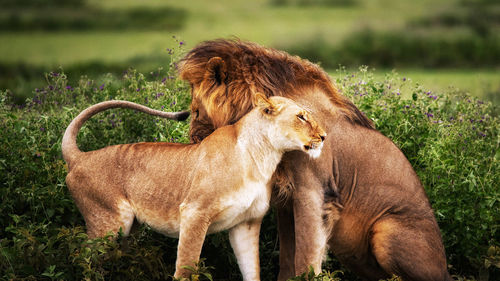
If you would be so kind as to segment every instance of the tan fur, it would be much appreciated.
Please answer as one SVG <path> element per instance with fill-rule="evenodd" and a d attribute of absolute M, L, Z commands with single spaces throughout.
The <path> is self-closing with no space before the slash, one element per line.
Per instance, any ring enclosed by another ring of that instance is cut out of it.
<path fill-rule="evenodd" d="M 121 229 L 127 235 L 135 218 L 139 221 L 148 224 L 154 229 L 166 235 L 179 238 L 175 277 L 188 276 L 190 272 L 181 267 L 198 261 L 204 239 L 206 234 L 229 229 L 231 244 L 235 252 L 244 280 L 259 280 L 258 240 L 261 221 L 268 209 L 271 193 L 270 179 L 285 151 L 298 150 L 315 157 L 319 156 L 326 134 L 308 112 L 288 99 L 280 97 L 267 98 L 262 95 L 256 95 L 254 101 L 255 108 L 233 125 L 221 127 L 199 144 L 139 143 L 110 146 L 99 150 L 86 152 L 75 151 L 76 143 L 70 143 L 74 138 L 65 136 L 62 149 L 69 168 L 66 180 L 68 188 L 85 220 L 89 237 L 98 237 Z M 75 135 L 85 119 L 110 106 L 98 104 L 82 112 L 68 128 L 69 136 Z"/>
<path fill-rule="evenodd" d="M 283 197 L 291 199 L 282 201 L 277 210 L 280 247 L 280 271 L 278 279 L 283 280 L 306 271 L 310 265 L 319 273 L 327 244 L 342 263 L 365 279 L 372 280 L 389 277 L 393 274 L 400 275 L 405 280 L 451 280 L 447 270 L 446 259 L 438 227 L 430 205 L 420 181 L 405 157 L 393 143 L 374 129 L 373 123 L 351 102 L 337 91 L 327 74 L 316 65 L 278 50 L 263 47 L 251 42 L 221 39 L 201 43 L 190 51 L 180 63 L 180 76 L 191 84 L 192 94 L 190 137 L 193 143 L 201 141 L 215 129 L 235 122 L 253 107 L 251 101 L 255 92 L 262 92 L 269 96 L 282 96 L 289 97 L 312 113 L 317 121 L 329 135 L 320 157 L 314 160 L 304 157 L 303 153 L 291 152 L 285 154 L 273 178 Z M 397 228 L 392 231 L 388 226 Z"/>

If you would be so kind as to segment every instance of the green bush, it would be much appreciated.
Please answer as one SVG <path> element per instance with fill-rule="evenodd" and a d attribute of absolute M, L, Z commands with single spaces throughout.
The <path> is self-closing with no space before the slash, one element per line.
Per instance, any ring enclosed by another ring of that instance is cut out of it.
<path fill-rule="evenodd" d="M 362 30 L 349 36 L 337 46 L 333 46 L 325 41 L 322 37 L 315 38 L 307 42 L 298 42 L 289 46 L 279 46 L 290 52 L 315 62 L 321 61 L 323 67 L 333 69 L 337 68 L 339 64 L 349 66 L 355 66 L 363 64 L 371 66 L 392 68 L 397 67 L 498 67 L 500 63 L 500 38 L 495 34 L 486 37 L 471 33 L 459 34 L 422 34 L 405 30 L 385 32 L 368 30 Z"/>
<path fill-rule="evenodd" d="M 67 83 L 72 84 L 78 84 L 81 76 L 86 76 L 90 79 L 98 79 L 105 73 L 110 73 L 116 76 L 120 76 L 131 67 L 143 73 L 149 73 L 151 76 L 158 75 L 154 70 L 163 65 L 168 65 L 172 58 L 172 49 L 167 49 L 166 54 L 154 54 L 137 56 L 122 62 L 109 63 L 98 60 L 83 62 L 74 64 L 64 67 L 64 72 L 72 74 L 67 79 Z M 43 66 L 24 63 L 6 63 L 0 62 L 0 73 L 3 73 L 0 77 L 0 89 L 9 89 L 13 95 L 14 103 L 19 104 L 24 103 L 26 98 L 33 97 L 32 89 L 43 88 L 47 82 L 44 76 L 45 73 L 49 72 L 54 68 L 47 66 Z"/>
<path fill-rule="evenodd" d="M 153 9 L 147 8 L 136 8 L 128 10 L 103 10 L 91 8 L 45 7 L 41 7 L 36 9 L 11 9 L 0 12 L 0 30 L 9 31 L 24 31 L 45 30 L 50 31 L 73 30 L 79 31 L 84 30 L 122 30 L 126 29 L 139 30 L 175 30 L 179 29 L 184 25 L 187 15 L 186 11 L 182 9 L 166 7 Z"/>
<path fill-rule="evenodd" d="M 173 76 L 172 72 L 159 71 L 146 76 L 131 69 L 120 77 L 110 75 L 94 80 L 83 77 L 76 83 L 70 83 L 65 73 L 47 73 L 47 85 L 34 91 L 34 97 L 21 106 L 13 104 L 8 91 L 1 91 L 0 98 L 0 195 L 3 201 L 0 205 L 0 279 L 47 280 L 166 280 L 174 271 L 177 241 L 154 232 L 144 225 L 130 236 L 117 241 L 107 238 L 89 240 L 84 232 L 84 223 L 65 186 L 66 167 L 60 152 L 61 139 L 66 126 L 83 109 L 98 102 L 111 99 L 129 100 L 167 111 L 187 110 L 190 102 L 189 88 Z M 336 82 L 340 90 L 349 97 L 374 121 L 380 131 L 395 141 L 414 166 L 424 185 L 434 208 L 442 233 L 452 273 L 464 276 L 489 276 L 491 281 L 499 276 L 500 246 L 499 231 L 500 219 L 499 126 L 498 118 L 492 115 L 492 105 L 466 95 L 458 96 L 454 93 L 431 93 L 395 75 L 388 75 L 384 81 L 375 81 L 369 72 L 363 69 L 358 73 L 345 75 Z M 78 143 L 82 151 L 94 150 L 108 145 L 141 141 L 164 141 L 187 142 L 188 123 L 164 120 L 127 110 L 111 110 L 99 114 L 88 121 L 79 134 Z M 240 274 L 225 232 L 208 236 L 202 254 L 207 262 L 194 269 L 193 280 L 236 280 Z M 274 212 L 266 216 L 261 233 L 261 275 L 263 280 L 275 280 L 278 270 L 278 248 Z M 355 280 L 352 274 L 345 271 L 331 255 L 324 264 L 325 271 L 314 280 Z M 412 99 L 404 99 L 398 94 L 402 89 L 411 90 Z M 292 280 L 311 280 L 312 272 Z"/>
<path fill-rule="evenodd" d="M 356 0 L 270 0 L 270 4 L 276 6 L 286 6 L 290 5 L 303 6 L 349 6 L 357 4 Z"/>
<path fill-rule="evenodd" d="M 80 7 L 85 6 L 85 0 L 0 0 L 0 6 L 6 8 L 30 8 L 51 7 Z"/>
<path fill-rule="evenodd" d="M 410 22 L 411 26 L 415 27 L 436 28 L 444 27 L 449 29 L 467 27 L 477 34 L 483 36 L 488 36 L 495 32 L 500 25 L 500 2 L 493 0 L 462 0 L 453 9 L 449 9 L 421 18 L 415 19 Z"/>

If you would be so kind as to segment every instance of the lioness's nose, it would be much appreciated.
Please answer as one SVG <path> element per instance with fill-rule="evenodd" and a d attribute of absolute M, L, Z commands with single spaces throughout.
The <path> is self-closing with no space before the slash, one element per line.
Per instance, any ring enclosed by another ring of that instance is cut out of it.
<path fill-rule="evenodd" d="M 326 133 L 325 135 L 319 135 L 322 142 L 323 141 L 324 141 L 326 137 Z"/>

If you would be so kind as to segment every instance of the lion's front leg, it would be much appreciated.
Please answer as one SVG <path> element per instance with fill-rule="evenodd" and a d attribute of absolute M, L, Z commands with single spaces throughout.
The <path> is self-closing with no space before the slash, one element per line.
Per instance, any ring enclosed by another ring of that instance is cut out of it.
<path fill-rule="evenodd" d="M 244 281 L 256 280 L 260 280 L 259 250 L 259 237 L 262 220 L 261 218 L 250 221 L 241 223 L 232 228 L 229 232 L 229 239 L 237 260 Z"/>
<path fill-rule="evenodd" d="M 194 209 L 181 205 L 180 212 L 180 227 L 178 248 L 177 253 L 175 277 L 177 278 L 184 277 L 189 278 L 190 274 L 190 270 L 181 267 L 186 266 L 194 266 L 199 260 L 204 241 L 210 222 L 210 218 L 203 214 L 207 212 Z"/>
<path fill-rule="evenodd" d="M 279 266 L 280 264 L 279 270 L 278 281 L 283 281 L 287 280 L 295 275 L 295 268 L 294 264 L 295 260 L 295 235 L 294 224 L 293 207 L 292 200 L 287 200 L 284 204 L 277 207 L 277 220 L 278 224 L 279 246 Z"/>
<path fill-rule="evenodd" d="M 321 273 L 321 264 L 325 253 L 327 236 L 325 232 L 322 219 L 323 207 L 323 197 L 321 185 L 317 183 L 315 178 L 309 178 L 309 180 L 296 183 L 297 188 L 293 195 L 293 205 L 295 228 L 295 274 L 298 275 L 308 271 L 309 266 L 312 266 L 316 274 Z"/>

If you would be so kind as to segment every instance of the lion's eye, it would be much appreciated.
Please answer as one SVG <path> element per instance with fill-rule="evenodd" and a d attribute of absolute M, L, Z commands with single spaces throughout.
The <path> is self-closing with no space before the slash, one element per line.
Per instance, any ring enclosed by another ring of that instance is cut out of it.
<path fill-rule="evenodd" d="M 195 110 L 194 112 L 195 114 L 195 118 L 198 118 L 199 116 L 199 110 Z"/>
<path fill-rule="evenodd" d="M 307 121 L 304 116 L 305 115 L 299 114 L 297 116 L 298 119 L 305 122 L 306 121 Z"/>

